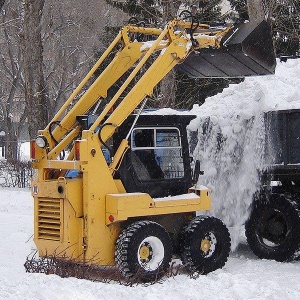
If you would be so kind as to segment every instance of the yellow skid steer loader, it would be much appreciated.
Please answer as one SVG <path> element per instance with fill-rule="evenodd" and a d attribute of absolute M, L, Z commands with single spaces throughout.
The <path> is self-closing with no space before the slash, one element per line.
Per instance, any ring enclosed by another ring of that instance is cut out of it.
<path fill-rule="evenodd" d="M 275 69 L 275 59 L 269 27 L 265 21 L 259 24 L 249 23 L 212 28 L 208 25 L 173 19 L 163 28 L 140 27 L 132 24 L 123 27 L 115 39 L 44 130 L 40 130 L 37 137 L 31 144 L 32 167 L 37 170 L 37 175 L 32 184 L 32 194 L 34 198 L 34 239 L 40 258 L 55 256 L 67 261 L 75 261 L 102 266 L 117 266 L 125 277 L 132 277 L 138 272 L 143 280 L 149 281 L 159 277 L 168 269 L 172 256 L 177 255 L 190 270 L 205 274 L 225 266 L 230 250 L 230 237 L 226 226 L 217 218 L 206 216 L 196 216 L 196 212 L 209 210 L 211 206 L 211 191 L 198 183 L 199 161 L 192 175 L 191 162 L 186 131 L 186 126 L 194 116 L 161 116 L 142 112 L 146 98 L 151 96 L 154 88 L 174 67 L 194 77 L 230 77 L 273 74 Z M 112 98 L 103 105 L 110 88 L 119 86 L 120 78 L 125 75 L 126 79 Z M 118 49 L 116 54 L 99 76 L 94 75 L 104 61 L 109 60 L 114 49 Z"/>

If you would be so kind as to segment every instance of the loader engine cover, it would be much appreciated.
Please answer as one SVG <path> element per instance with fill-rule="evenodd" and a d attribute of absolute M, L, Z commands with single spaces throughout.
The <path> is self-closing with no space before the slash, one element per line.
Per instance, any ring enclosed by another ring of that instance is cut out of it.
<path fill-rule="evenodd" d="M 204 48 L 190 54 L 184 62 L 177 66 L 179 70 L 191 77 L 198 78 L 219 78 L 238 77 L 274 74 L 276 63 L 275 53 L 274 53 L 270 27 L 266 21 L 256 23 L 245 23 L 237 25 L 226 35 L 222 39 L 221 44 L 221 49 L 211 48 Z"/>

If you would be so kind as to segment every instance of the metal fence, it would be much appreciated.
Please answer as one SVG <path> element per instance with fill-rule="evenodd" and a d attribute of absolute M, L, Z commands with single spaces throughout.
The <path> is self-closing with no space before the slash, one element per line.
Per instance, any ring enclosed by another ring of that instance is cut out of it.
<path fill-rule="evenodd" d="M 30 187 L 31 179 L 33 175 L 33 171 L 31 167 L 31 163 L 22 161 L 14 160 L 15 161 L 0 160 L 0 186 L 5 187 L 12 187 L 25 188 Z"/>

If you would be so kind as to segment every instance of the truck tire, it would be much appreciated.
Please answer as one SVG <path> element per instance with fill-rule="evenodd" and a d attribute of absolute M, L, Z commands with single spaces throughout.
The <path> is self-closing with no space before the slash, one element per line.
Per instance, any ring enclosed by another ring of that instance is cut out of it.
<path fill-rule="evenodd" d="M 222 221 L 216 218 L 207 216 L 198 216 L 191 220 L 183 229 L 181 235 L 180 247 L 181 249 L 181 258 L 183 263 L 190 271 L 202 274 L 206 274 L 215 270 L 223 267 L 227 261 L 230 251 L 230 245 L 231 243 L 229 231 Z"/>
<path fill-rule="evenodd" d="M 281 194 L 273 194 L 268 201 L 256 201 L 251 214 L 245 225 L 246 238 L 250 247 L 256 256 L 262 259 L 271 259 L 282 262 L 297 258 L 297 252 L 300 246 L 300 217 L 299 204 L 295 201 L 292 200 L 292 196 Z"/>
<path fill-rule="evenodd" d="M 163 276 L 169 267 L 173 251 L 172 242 L 169 235 L 166 231 L 160 224 L 147 220 L 145 221 L 139 221 L 132 224 L 122 231 L 116 243 L 116 248 L 115 257 L 116 263 L 122 275 L 128 278 L 137 277 L 136 279 L 145 282 L 156 280 Z"/>

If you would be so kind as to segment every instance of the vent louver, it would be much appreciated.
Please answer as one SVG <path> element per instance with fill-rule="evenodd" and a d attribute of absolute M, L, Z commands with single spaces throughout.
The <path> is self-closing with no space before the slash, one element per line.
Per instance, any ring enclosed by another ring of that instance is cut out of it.
<path fill-rule="evenodd" d="M 46 199 L 40 198 L 38 206 L 38 237 L 41 239 L 46 239 L 59 241 L 61 237 L 61 199 Z"/>

